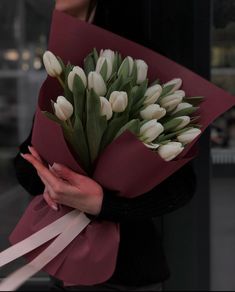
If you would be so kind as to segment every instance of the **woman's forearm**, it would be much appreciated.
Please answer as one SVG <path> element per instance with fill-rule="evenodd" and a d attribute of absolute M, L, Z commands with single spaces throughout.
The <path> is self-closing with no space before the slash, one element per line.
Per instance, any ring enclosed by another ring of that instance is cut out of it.
<path fill-rule="evenodd" d="M 120 197 L 108 191 L 105 191 L 101 211 L 97 219 L 112 221 L 117 222 L 134 221 L 161 216 L 174 211 L 185 205 L 194 195 L 196 186 L 196 180 L 194 171 L 192 165 L 188 164 L 174 174 L 149 192 L 138 197 L 131 199 Z"/>

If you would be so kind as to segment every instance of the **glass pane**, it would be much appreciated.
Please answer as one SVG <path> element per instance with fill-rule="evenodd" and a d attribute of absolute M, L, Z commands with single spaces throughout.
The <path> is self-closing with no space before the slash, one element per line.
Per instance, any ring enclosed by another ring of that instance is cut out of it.
<path fill-rule="evenodd" d="M 1 38 L 0 45 L 0 211 L 1 231 L 0 250 L 3 250 L 9 246 L 8 237 L 31 199 L 25 190 L 18 184 L 15 173 L 13 161 L 19 146 L 29 134 L 32 124 L 32 120 L 36 107 L 39 89 L 46 75 L 42 65 L 42 55 L 47 45 L 47 37 L 49 32 L 51 11 L 54 3 L 53 1 L 43 0 L 32 1 L 28 0 L 18 0 L 16 1 L 0 0 L 0 13 L 1 19 L 0 34 Z M 22 260 L 12 263 L 0 271 L 0 278 L 3 278 L 22 264 Z M 36 276 L 46 276 L 42 273 Z"/>

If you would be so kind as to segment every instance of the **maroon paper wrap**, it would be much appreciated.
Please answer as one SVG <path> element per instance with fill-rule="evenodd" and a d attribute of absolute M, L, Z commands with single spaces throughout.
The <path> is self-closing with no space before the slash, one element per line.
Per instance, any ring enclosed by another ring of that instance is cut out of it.
<path fill-rule="evenodd" d="M 49 50 L 62 58 L 65 63 L 69 60 L 72 64 L 82 66 L 83 59 L 95 46 L 98 50 L 108 48 L 120 52 L 124 56 L 130 55 L 134 58 L 143 59 L 148 63 L 150 80 L 159 78 L 164 82 L 176 77 L 183 78 L 183 88 L 189 96 L 205 96 L 205 100 L 201 105 L 200 111 L 202 130 L 203 132 L 212 121 L 235 104 L 235 98 L 184 67 L 144 47 L 93 25 L 82 22 L 61 12 L 55 11 L 53 17 L 49 46 Z M 195 156 L 194 146 L 199 137 L 186 147 L 180 156 L 175 160 L 168 162 L 163 161 L 160 156 L 150 150 L 132 134 L 127 131 L 106 148 L 96 162 L 93 178 L 106 189 L 116 191 L 118 195 L 131 198 L 143 194 L 151 189 L 175 172 Z M 58 256 L 43 270 L 64 281 L 78 285 L 91 285 L 104 282 L 111 277 L 115 268 L 119 242 L 119 224 L 95 220 Z M 43 115 L 40 110 L 50 110 L 50 98 L 55 100 L 62 90 L 55 79 L 47 78 L 40 91 L 39 101 L 34 124 L 32 143 L 43 158 L 51 165 L 55 162 L 63 164 L 80 173 L 84 174 L 84 172 L 72 156 L 64 139 L 61 128 Z M 59 212 L 55 212 L 48 207 L 41 195 L 33 200 L 12 234 L 10 240 L 15 243 L 27 237 L 67 213 L 70 209 L 63 207 Z M 41 252 L 47 244 L 28 255 L 29 260 L 33 258 Z"/>

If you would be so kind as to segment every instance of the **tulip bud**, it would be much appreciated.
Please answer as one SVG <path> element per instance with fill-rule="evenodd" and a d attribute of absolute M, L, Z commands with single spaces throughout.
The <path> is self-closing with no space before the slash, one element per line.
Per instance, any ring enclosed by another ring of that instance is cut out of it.
<path fill-rule="evenodd" d="M 77 66 L 76 65 L 70 73 L 69 72 L 68 79 L 68 86 L 71 92 L 72 90 L 73 92 L 73 86 L 75 75 L 78 75 L 81 79 L 85 87 L 87 86 L 87 78 L 84 71 L 81 67 Z"/>
<path fill-rule="evenodd" d="M 175 108 L 180 104 L 185 96 L 185 92 L 181 90 L 177 90 L 179 91 L 176 91 L 172 94 L 166 96 L 160 101 L 160 105 L 166 109 L 168 113 L 169 112 L 171 111 Z"/>
<path fill-rule="evenodd" d="M 175 129 L 175 130 L 179 130 L 185 128 L 190 122 L 190 117 L 188 116 L 183 116 L 175 118 L 176 120 L 180 120 L 181 122 Z"/>
<path fill-rule="evenodd" d="M 99 58 L 96 65 L 96 72 L 101 73 L 101 70 L 106 60 L 107 68 L 107 73 L 105 77 L 105 78 L 107 81 L 110 77 L 112 73 L 112 67 L 113 67 L 110 59 L 108 58 L 103 57 L 99 57 Z"/>
<path fill-rule="evenodd" d="M 130 77 L 133 71 L 134 63 L 134 62 L 133 58 L 129 56 L 127 57 L 129 64 L 129 75 Z"/>
<path fill-rule="evenodd" d="M 150 120 L 154 119 L 158 120 L 165 116 L 166 112 L 167 111 L 158 104 L 149 104 L 145 109 L 140 112 L 141 117 L 145 120 Z"/>
<path fill-rule="evenodd" d="M 72 116 L 73 112 L 73 107 L 72 105 L 66 98 L 62 96 L 58 96 L 56 102 L 54 104 L 55 115 L 62 121 L 66 121 L 67 120 Z"/>
<path fill-rule="evenodd" d="M 197 136 L 201 134 L 201 130 L 197 128 L 192 128 L 188 130 L 177 136 L 177 140 L 182 143 L 184 144 L 188 144 L 192 142 Z"/>
<path fill-rule="evenodd" d="M 173 159 L 181 153 L 184 149 L 184 148 L 181 143 L 177 142 L 170 142 L 166 144 L 159 147 L 158 149 L 158 153 L 162 159 L 166 160 L 164 161 L 169 161 Z"/>
<path fill-rule="evenodd" d="M 192 104 L 185 102 L 181 103 L 180 103 L 172 114 L 175 114 L 180 111 L 185 109 L 193 107 Z"/>
<path fill-rule="evenodd" d="M 115 57 L 115 52 L 109 49 L 104 49 L 106 50 L 101 50 L 100 53 L 100 57 L 103 57 L 110 60 L 111 64 L 113 65 L 113 64 Z"/>
<path fill-rule="evenodd" d="M 149 143 L 155 140 L 164 130 L 163 126 L 159 123 L 158 123 L 156 119 L 154 119 L 147 122 L 142 126 L 141 125 L 140 132 L 140 138 L 143 142 L 148 143 Z"/>
<path fill-rule="evenodd" d="M 54 77 L 60 76 L 62 72 L 62 68 L 60 63 L 56 57 L 52 52 L 48 51 L 46 51 L 43 56 L 43 62 L 46 70 L 49 76 Z"/>
<path fill-rule="evenodd" d="M 162 88 L 159 84 L 155 84 L 157 85 L 154 85 L 148 88 L 145 94 L 146 98 L 144 102 L 144 104 L 148 105 L 153 104 L 157 101 L 160 96 L 162 92 Z"/>
<path fill-rule="evenodd" d="M 181 88 L 182 84 L 182 79 L 178 78 L 174 78 L 176 79 L 173 79 L 163 85 L 163 87 L 168 87 L 166 86 L 174 85 L 174 87 L 172 89 L 169 93 L 173 93 Z"/>
<path fill-rule="evenodd" d="M 147 78 L 148 69 L 148 65 L 142 60 L 136 60 L 135 63 L 136 61 L 137 71 L 137 84 L 140 84 L 144 82 Z"/>
<path fill-rule="evenodd" d="M 115 91 L 111 93 L 109 101 L 111 104 L 113 112 L 117 112 L 119 113 L 125 111 L 126 108 L 128 104 L 128 97 L 126 92 L 120 91 Z"/>
<path fill-rule="evenodd" d="M 106 94 L 107 88 L 103 78 L 100 73 L 94 72 L 90 72 L 88 76 L 88 88 L 94 90 L 98 96 L 104 96 Z"/>
<path fill-rule="evenodd" d="M 109 120 L 111 119 L 113 114 L 111 105 L 109 101 L 104 97 L 101 96 L 100 98 L 101 108 L 101 116 L 106 116 L 106 119 Z"/>

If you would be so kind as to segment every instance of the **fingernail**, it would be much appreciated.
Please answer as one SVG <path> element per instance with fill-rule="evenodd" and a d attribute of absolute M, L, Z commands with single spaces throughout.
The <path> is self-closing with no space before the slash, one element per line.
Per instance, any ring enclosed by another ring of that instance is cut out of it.
<path fill-rule="evenodd" d="M 58 211 L 58 209 L 57 205 L 52 204 L 54 205 L 51 206 L 54 211 Z"/>
<path fill-rule="evenodd" d="M 25 159 L 26 158 L 25 155 L 26 154 L 20 153 L 21 156 Z"/>

